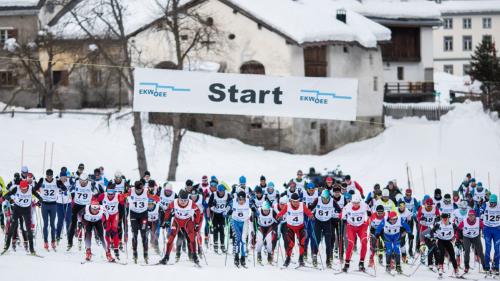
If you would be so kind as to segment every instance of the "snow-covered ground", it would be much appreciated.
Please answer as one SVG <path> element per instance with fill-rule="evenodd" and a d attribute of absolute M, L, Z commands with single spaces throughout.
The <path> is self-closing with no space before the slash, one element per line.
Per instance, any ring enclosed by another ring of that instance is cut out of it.
<path fill-rule="evenodd" d="M 449 91 L 452 90 L 465 92 L 476 93 L 481 93 L 480 87 L 481 83 L 477 81 L 472 82 L 470 76 L 457 76 L 442 72 L 437 72 L 434 74 L 435 88 L 436 92 L 440 93 L 439 97 L 435 99 L 437 103 L 442 103 L 446 104 L 450 103 L 450 98 Z"/>
<path fill-rule="evenodd" d="M 406 187 L 406 162 L 410 165 L 414 187 L 421 194 L 436 186 L 434 179 L 434 170 L 437 175 L 437 185 L 450 192 L 452 185 L 456 187 L 466 172 L 474 173 L 476 178 L 488 185 L 488 171 L 490 175 L 491 188 L 497 193 L 500 186 L 500 126 L 498 122 L 483 112 L 480 103 L 471 103 L 457 106 L 438 123 L 415 118 L 398 120 L 387 120 L 387 131 L 374 138 L 345 146 L 324 156 L 294 155 L 270 151 L 247 145 L 233 139 L 220 139 L 196 133 L 189 132 L 182 143 L 178 179 L 182 181 L 188 178 L 199 179 L 203 174 L 214 175 L 230 183 L 234 183 L 240 175 L 246 175 L 253 184 L 262 173 L 269 179 L 280 183 L 294 175 L 297 169 L 307 170 L 311 165 L 320 170 L 339 165 L 368 189 L 376 182 L 383 183 L 395 178 L 402 187 Z M 67 115 L 63 117 L 38 115 L 17 115 L 13 118 L 4 114 L 0 118 L 0 139 L 2 150 L 0 161 L 0 174 L 8 180 L 21 164 L 21 142 L 25 142 L 24 161 L 38 176 L 43 172 L 43 147 L 47 141 L 45 168 L 49 168 L 51 145 L 54 142 L 53 166 L 56 170 L 64 164 L 74 170 L 81 161 L 91 168 L 103 165 L 107 173 L 111 174 L 118 169 L 134 179 L 137 175 L 134 146 L 130 131 L 131 119 L 112 120 L 109 124 L 101 117 Z M 0 257 L 0 272 L 15 272 L 17 281 L 47 279 L 52 281 L 83 280 L 90 278 L 106 280 L 151 280 L 161 278 L 186 281 L 195 280 L 295 280 L 340 278 L 349 281 L 371 278 L 356 274 L 334 277 L 333 271 L 299 270 L 280 270 L 276 267 L 253 267 L 252 255 L 248 258 L 249 269 L 235 269 L 232 265 L 232 257 L 228 256 L 228 267 L 224 266 L 224 256 L 207 252 L 208 266 L 196 270 L 185 258 L 177 265 L 146 267 L 132 264 L 130 256 L 126 266 L 106 264 L 102 249 L 94 245 L 95 263 L 81 265 L 84 254 L 75 247 L 70 254 L 63 251 L 67 242 L 63 241 L 57 253 L 42 251 L 40 232 L 35 249 L 46 258 L 42 259 L 26 256 L 23 249 Z M 166 177 L 169 153 L 169 144 L 162 132 L 154 126 L 145 125 L 145 139 L 148 161 L 153 177 L 161 181 Z M 435 278 L 435 274 L 421 267 L 413 278 L 419 280 Z M 377 267 L 379 280 L 387 277 L 382 267 Z M 152 263 L 161 257 L 152 252 L 149 257 Z M 405 264 L 402 269 L 409 273 L 414 269 Z M 357 256 L 352 267 L 357 268 Z"/>
<path fill-rule="evenodd" d="M 338 165 L 366 188 L 370 188 L 376 183 L 384 184 L 395 178 L 401 187 L 407 187 L 406 162 L 410 166 L 414 186 L 419 193 L 427 192 L 436 185 L 448 191 L 457 186 L 467 172 L 471 172 L 482 182 L 496 191 L 500 188 L 500 124 L 483 112 L 479 102 L 455 106 L 455 110 L 443 117 L 441 122 L 433 122 L 416 118 L 397 120 L 388 119 L 386 131 L 372 139 L 350 144 L 323 156 L 296 155 L 264 150 L 260 147 L 246 145 L 235 139 L 221 139 L 188 131 L 182 144 L 177 179 L 182 182 L 189 178 L 199 180 L 203 174 L 214 175 L 229 183 L 235 183 L 240 175 L 245 175 L 251 184 L 257 183 L 259 176 L 263 174 L 270 180 L 280 184 L 294 176 L 298 168 L 307 171 L 309 167 L 315 167 L 317 171 L 334 168 Z M 121 170 L 125 175 L 135 180 L 138 176 L 135 149 L 130 129 L 132 121 L 130 117 L 108 122 L 102 117 L 66 115 L 62 117 L 39 115 L 17 115 L 13 118 L 7 115 L 0 115 L 2 153 L 0 159 L 0 174 L 6 181 L 21 167 L 21 144 L 24 139 L 24 162 L 37 176 L 50 166 L 52 142 L 54 146 L 52 166 L 56 171 L 63 165 L 74 171 L 79 163 L 85 163 L 88 170 L 103 165 L 107 175 L 112 176 L 116 170 Z M 149 168 L 154 178 L 162 182 L 166 179 L 169 158 L 170 144 L 164 132 L 156 126 L 145 125 L 144 134 Z M 44 166 L 44 145 L 45 141 L 47 146 Z"/>

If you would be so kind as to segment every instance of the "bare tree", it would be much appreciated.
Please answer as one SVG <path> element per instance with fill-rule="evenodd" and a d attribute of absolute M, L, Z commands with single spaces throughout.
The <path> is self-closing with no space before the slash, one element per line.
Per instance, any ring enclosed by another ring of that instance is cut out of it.
<path fill-rule="evenodd" d="M 128 11 L 124 1 L 118 0 L 102 0 L 98 1 L 86 1 L 70 11 L 71 16 L 71 20 L 75 22 L 85 35 L 96 47 L 96 51 L 107 65 L 114 66 L 117 73 L 128 89 L 131 96 L 133 91 L 134 81 L 131 53 L 135 49 L 135 45 L 129 40 L 129 36 L 126 32 L 126 22 L 125 15 L 134 11 Z M 131 129 L 134 139 L 136 148 L 138 167 L 141 176 L 147 169 L 147 162 L 142 134 L 142 122 L 140 112 L 133 112 L 133 125 Z"/>
<path fill-rule="evenodd" d="M 202 1 L 192 1 L 185 4 L 181 4 L 187 2 L 180 0 L 156 0 L 158 5 L 163 12 L 164 16 L 157 24 L 158 31 L 164 31 L 173 40 L 169 40 L 175 46 L 170 46 L 175 49 L 176 67 L 179 70 L 183 70 L 187 59 L 192 54 L 198 53 L 204 49 L 208 52 L 215 52 L 219 48 L 220 40 L 216 40 L 221 34 L 214 24 L 213 18 L 202 11 Z M 168 180 L 173 182 L 176 178 L 176 174 L 181 143 L 186 132 L 185 125 L 185 120 L 187 115 L 174 113 L 172 116 L 172 143 L 171 154 L 168 172 Z"/>
<path fill-rule="evenodd" d="M 59 77 L 58 82 L 54 78 L 54 68 L 56 64 L 64 64 L 61 55 L 68 51 L 68 47 L 64 45 L 58 44 L 56 37 L 53 33 L 48 30 L 40 30 L 35 40 L 30 42 L 17 42 L 15 38 L 8 39 L 3 48 L 8 51 L 11 57 L 15 58 L 12 65 L 20 67 L 26 74 L 33 86 L 43 99 L 47 114 L 51 114 L 55 106 L 55 102 L 54 98 L 57 96 L 59 88 L 63 87 L 67 78 L 75 68 L 75 64 L 70 65 L 68 71 L 61 74 L 65 77 Z M 75 59 L 76 63 L 84 61 L 85 57 Z M 46 57 L 43 59 L 39 58 L 42 55 Z M 21 86 L 19 90 L 21 90 L 25 87 Z"/>

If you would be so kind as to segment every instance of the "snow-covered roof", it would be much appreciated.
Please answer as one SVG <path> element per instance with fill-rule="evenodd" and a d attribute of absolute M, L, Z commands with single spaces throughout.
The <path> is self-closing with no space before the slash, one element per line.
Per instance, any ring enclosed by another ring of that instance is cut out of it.
<path fill-rule="evenodd" d="M 376 47 L 378 41 L 383 41 L 390 40 L 390 30 L 375 22 L 351 10 L 346 9 L 346 16 L 347 22 L 345 23 L 336 18 L 337 10 L 343 8 L 343 5 L 330 0 L 275 0 L 271 1 L 267 0 L 224 0 L 223 2 L 236 6 L 243 10 L 255 18 L 265 23 L 300 44 L 335 41 L 348 42 L 356 42 L 365 47 L 369 48 Z"/>
<path fill-rule="evenodd" d="M 0 0 L 0 7 L 35 7 L 39 4 L 40 0 Z"/>
<path fill-rule="evenodd" d="M 442 14 L 464 14 L 487 13 L 500 13 L 500 0 L 480 0 L 478 1 L 444 1 L 440 4 L 438 6 Z"/>
<path fill-rule="evenodd" d="M 66 39 L 78 39 L 86 37 L 86 33 L 82 30 L 74 16 L 76 14 L 81 23 L 94 34 L 102 38 L 113 37 L 105 21 L 111 21 L 111 25 L 115 27 L 117 26 L 112 20 L 114 19 L 111 8 L 107 5 L 102 5 L 102 0 L 83 0 L 69 11 L 62 11 L 66 13 L 51 27 L 51 31 L 59 37 Z M 127 35 L 160 18 L 163 16 L 162 10 L 157 3 L 162 1 L 154 0 L 120 0 L 124 8 L 123 19 L 126 36 Z M 100 17 L 95 15 L 101 15 Z"/>
<path fill-rule="evenodd" d="M 404 20 L 439 21 L 441 15 L 438 6 L 435 2 L 426 0 L 403 1 L 399 0 L 362 0 L 361 2 L 356 0 L 331 0 L 340 3 L 350 9 L 368 17 L 373 18 L 398 20 Z"/>

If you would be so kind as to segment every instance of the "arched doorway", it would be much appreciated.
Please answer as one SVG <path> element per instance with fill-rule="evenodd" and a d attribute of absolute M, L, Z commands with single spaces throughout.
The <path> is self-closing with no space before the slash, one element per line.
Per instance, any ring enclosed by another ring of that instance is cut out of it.
<path fill-rule="evenodd" d="M 240 68 L 240 73 L 245 74 L 258 74 L 265 75 L 265 68 L 263 64 L 257 61 L 250 61 L 243 63 Z"/>

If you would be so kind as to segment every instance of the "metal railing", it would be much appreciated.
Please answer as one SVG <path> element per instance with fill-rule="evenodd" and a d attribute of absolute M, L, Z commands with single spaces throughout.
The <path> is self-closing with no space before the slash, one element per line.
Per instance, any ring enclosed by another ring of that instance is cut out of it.
<path fill-rule="evenodd" d="M 455 107 L 452 105 L 425 104 L 421 105 L 417 104 L 389 104 L 387 103 L 383 105 L 384 116 L 389 116 L 396 119 L 400 119 L 406 117 L 424 117 L 428 120 L 436 121 L 440 120 L 441 116 L 447 113 Z"/>

